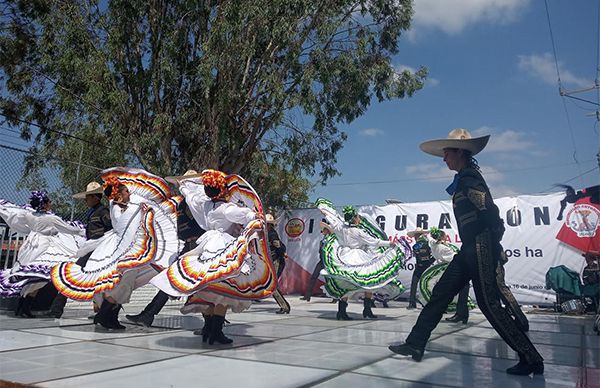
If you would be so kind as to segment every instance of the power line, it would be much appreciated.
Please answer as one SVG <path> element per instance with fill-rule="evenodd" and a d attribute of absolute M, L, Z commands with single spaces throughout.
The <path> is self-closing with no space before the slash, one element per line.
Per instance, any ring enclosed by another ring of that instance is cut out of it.
<path fill-rule="evenodd" d="M 556 47 L 554 36 L 553 32 L 549 13 L 548 0 L 544 0 L 547 19 L 553 52 L 555 62 L 559 91 L 565 112 L 573 148 L 573 159 L 577 165 L 578 170 L 581 175 L 581 168 L 577 159 L 577 150 L 576 146 L 574 133 L 565 100 L 565 92 L 563 88 L 560 76 L 560 72 Z M 571 97 L 577 99 L 579 98 Z"/>
<path fill-rule="evenodd" d="M 7 118 L 13 120 L 45 130 L 51 132 L 57 133 L 63 136 L 71 138 L 90 144 L 108 149 L 110 147 L 100 144 L 97 142 L 92 141 L 70 134 L 54 129 L 34 123 L 30 121 L 10 116 L 0 112 L 0 116 L 6 117 Z"/>
<path fill-rule="evenodd" d="M 595 80 L 596 92 L 597 102 L 600 107 L 600 82 L 599 78 L 600 66 L 600 1 L 598 1 L 597 25 L 597 32 L 596 36 L 597 40 L 596 47 L 596 69 Z"/>
<path fill-rule="evenodd" d="M 323 185 L 326 186 L 347 186 L 371 184 L 379 184 L 400 183 L 404 182 L 427 181 L 437 181 L 452 178 L 448 176 L 433 176 L 435 177 L 417 178 L 410 178 L 389 180 L 369 181 L 352 182 L 338 183 L 334 183 Z M 513 172 L 520 172 L 525 171 L 546 169 L 560 167 L 570 166 L 576 163 L 560 163 L 560 164 L 537 166 L 532 167 L 508 170 L 498 170 L 485 172 L 485 175 L 489 175 Z M 595 162 L 595 159 L 592 159 L 581 162 L 586 163 Z"/>
<path fill-rule="evenodd" d="M 94 166 L 93 166 L 83 163 L 76 162 L 52 156 L 46 156 L 42 155 L 44 157 L 48 158 L 48 159 L 82 166 L 100 171 L 104 169 Z M 0 144 L 0 148 L 7 149 L 23 153 L 34 155 L 40 155 L 39 153 L 36 153 L 32 151 L 14 147 L 2 144 Z"/>
<path fill-rule="evenodd" d="M 558 80 L 559 90 L 562 90 L 562 85 L 560 77 L 559 65 L 558 63 L 556 49 L 555 42 L 553 34 L 553 32 L 550 20 L 548 4 L 547 0 L 545 0 L 545 7 L 546 13 L 549 29 L 552 46 L 554 58 L 555 59 L 556 71 Z"/>

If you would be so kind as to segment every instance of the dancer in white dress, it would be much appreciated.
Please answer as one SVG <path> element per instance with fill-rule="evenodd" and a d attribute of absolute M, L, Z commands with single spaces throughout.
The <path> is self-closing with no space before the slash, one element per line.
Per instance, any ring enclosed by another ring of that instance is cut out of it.
<path fill-rule="evenodd" d="M 103 171 L 102 178 L 105 183 L 105 195 L 110 199 L 110 212 L 113 229 L 97 240 L 89 240 L 78 252 L 78 257 L 92 252 L 84 268 L 74 263 L 61 263 L 53 268 L 52 279 L 55 286 L 63 295 L 76 300 L 94 300 L 101 308 L 93 321 L 108 329 L 121 329 L 125 328 L 117 321 L 120 305 L 128 303 L 133 290 L 145 284 L 164 268 L 168 266 L 184 244 L 177 238 L 176 217 L 176 206 L 182 197 L 175 197 L 164 180 L 143 170 L 123 168 L 114 168 Z"/>
<path fill-rule="evenodd" d="M 51 212 L 52 203 L 46 192 L 40 191 L 33 191 L 30 200 L 30 206 L 18 206 L 6 201 L 0 202 L 0 214 L 12 231 L 27 235 L 18 253 L 17 259 L 12 268 L 0 272 L 0 296 L 7 297 L 21 296 L 16 312 L 18 316 L 32 317 L 30 308 L 37 291 L 49 282 L 52 267 L 62 261 L 74 261 L 76 252 L 85 240 L 85 231 L 82 225 L 65 221 Z"/>
<path fill-rule="evenodd" d="M 206 232 L 197 240 L 198 246 L 182 256 L 166 270 L 150 282 L 171 296 L 191 296 L 181 310 L 184 314 L 196 312 L 202 312 L 205 318 L 205 327 L 194 334 L 203 334 L 203 342 L 227 344 L 233 341 L 221 332 L 228 308 L 237 313 L 249 308 L 253 300 L 270 296 L 276 288 L 276 274 L 270 258 L 267 244 L 263 209 L 260 200 L 250 185 L 238 175 L 228 175 L 216 170 L 206 170 L 195 177 L 188 177 L 180 182 L 180 190 L 189 206 L 194 219 Z"/>

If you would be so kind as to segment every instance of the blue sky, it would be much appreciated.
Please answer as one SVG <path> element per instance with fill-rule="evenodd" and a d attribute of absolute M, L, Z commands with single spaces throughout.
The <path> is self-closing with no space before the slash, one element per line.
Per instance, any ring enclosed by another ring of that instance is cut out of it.
<path fill-rule="evenodd" d="M 476 135 L 492 134 L 489 146 L 477 157 L 494 197 L 559 191 L 552 184 L 568 182 L 577 188 L 600 184 L 596 154 L 600 149 L 600 126 L 592 115 L 598 106 L 559 96 L 556 67 L 544 0 L 416 0 L 412 30 L 401 39 L 400 50 L 393 62 L 398 69 L 425 66 L 429 68 L 429 80 L 425 88 L 408 99 L 372 104 L 366 114 L 349 125 L 340 127 L 348 134 L 348 140 L 338 156 L 338 168 L 342 175 L 329 180 L 326 186 L 316 187 L 310 198 L 325 197 L 337 204 L 382 204 L 389 198 L 410 202 L 449 199 L 443 190 L 453 177 L 441 159 L 422 153 L 418 145 L 425 140 L 446 137 L 451 128 L 464 127 Z M 559 1 L 547 0 L 562 85 L 568 91 L 592 87 L 597 77 L 599 2 L 588 0 Z M 572 96 L 599 102 L 598 89 Z M 572 179 L 595 167 L 594 171 Z"/>

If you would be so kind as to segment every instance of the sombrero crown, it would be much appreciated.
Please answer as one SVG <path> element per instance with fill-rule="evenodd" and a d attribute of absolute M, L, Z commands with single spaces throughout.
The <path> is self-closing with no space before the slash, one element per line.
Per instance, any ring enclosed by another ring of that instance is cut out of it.
<path fill-rule="evenodd" d="M 86 189 L 84 192 L 77 193 L 72 196 L 74 198 L 78 199 L 82 199 L 86 197 L 88 195 L 98 194 L 102 194 L 103 188 L 102 190 L 102 185 L 96 182 L 91 182 L 87 184 Z"/>
<path fill-rule="evenodd" d="M 421 150 L 429 154 L 440 157 L 444 157 L 444 149 L 449 149 L 449 148 L 466 150 L 471 152 L 472 155 L 479 153 L 488 143 L 490 135 L 474 138 L 471 135 L 466 129 L 460 128 L 451 130 L 446 139 L 441 139 L 431 140 L 424 142 L 420 145 Z"/>

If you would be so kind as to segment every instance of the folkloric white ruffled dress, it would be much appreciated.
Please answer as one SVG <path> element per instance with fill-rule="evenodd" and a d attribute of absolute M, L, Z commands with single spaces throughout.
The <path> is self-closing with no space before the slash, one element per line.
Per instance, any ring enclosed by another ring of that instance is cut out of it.
<path fill-rule="evenodd" d="M 111 168 L 102 172 L 102 179 L 106 181 L 115 178 L 127 187 L 130 193 L 130 200 L 124 208 L 111 201 L 110 210 L 113 229 L 97 240 L 90 240 L 78 251 L 77 257 L 92 252 L 85 268 L 70 262 L 65 262 L 55 266 L 52 272 L 52 280 L 55 286 L 63 295 L 76 300 L 94 300 L 101 305 L 103 295 L 112 297 L 119 304 L 128 303 L 132 290 L 147 283 L 154 276 L 171 263 L 183 245 L 177 236 L 176 215 L 176 206 L 183 199 L 173 195 L 172 191 L 163 179 L 143 170 L 126 168 Z"/>
<path fill-rule="evenodd" d="M 405 240 L 399 239 L 397 247 L 392 247 L 384 232 L 377 227 L 375 222 L 365 216 L 361 215 L 361 223 L 356 226 L 346 225 L 329 200 L 317 199 L 317 206 L 333 229 L 333 233 L 327 236 L 323 249 L 324 268 L 322 272 L 326 280 L 324 287 L 325 293 L 334 298 L 351 297 L 357 294 L 367 291 L 380 294 L 383 299 L 392 299 L 398 296 L 405 290 L 398 278 L 398 272 L 404 267 L 404 262 L 411 254 L 410 246 Z"/>
<path fill-rule="evenodd" d="M 57 263 L 64 261 L 74 261 L 76 257 L 76 252 L 85 241 L 85 228 L 80 224 L 67 222 L 52 213 L 36 211 L 30 207 L 21 207 L 6 201 L 0 201 L 0 215 L 9 226 L 11 231 L 27 235 L 18 252 L 17 259 L 12 268 L 0 272 L 0 297 L 24 296 L 44 286 L 50 279 L 50 272 Z"/>
<path fill-rule="evenodd" d="M 254 190 L 244 179 L 236 175 L 230 175 L 226 178 L 229 201 L 213 201 L 206 195 L 200 178 L 183 180 L 180 189 L 196 222 L 206 231 L 197 241 L 197 247 L 181 256 L 166 270 L 151 280 L 152 284 L 171 296 L 191 296 L 181 310 L 184 314 L 205 311 L 208 306 L 220 304 L 229 306 L 233 312 L 240 312 L 250 307 L 252 300 L 269 297 L 276 288 L 276 274 L 269 255 L 262 205 Z M 262 215 L 257 219 L 257 213 Z"/>

